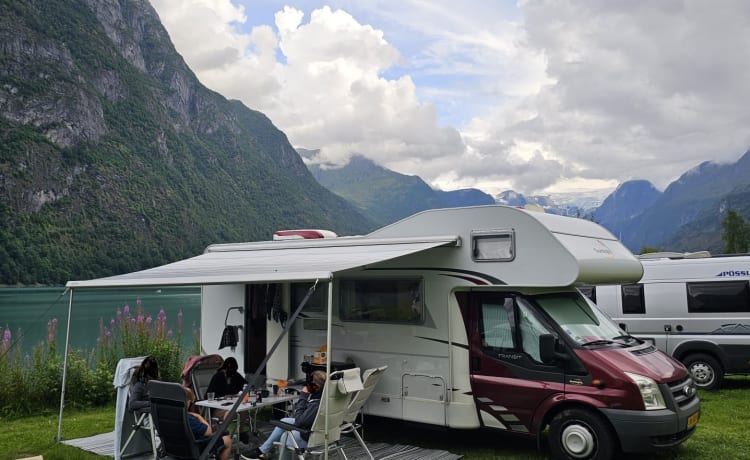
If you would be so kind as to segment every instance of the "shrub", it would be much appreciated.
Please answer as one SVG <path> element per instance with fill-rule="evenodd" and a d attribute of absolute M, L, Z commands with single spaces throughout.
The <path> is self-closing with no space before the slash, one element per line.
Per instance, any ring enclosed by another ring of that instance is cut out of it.
<path fill-rule="evenodd" d="M 72 350 L 68 352 L 65 401 L 66 407 L 84 408 L 109 404 L 114 400 L 115 392 L 113 382 L 116 365 L 121 358 L 152 355 L 158 361 L 162 380 L 179 382 L 183 363 L 187 355 L 199 353 L 199 329 L 193 326 L 193 343 L 188 350 L 181 350 L 182 312 L 178 313 L 175 330 L 168 327 L 166 313 L 161 309 L 155 319 L 146 312 L 139 299 L 133 315 L 128 305 L 116 310 L 116 316 L 107 323 L 100 319 L 97 347 L 89 352 L 82 350 Z M 59 409 L 63 370 L 63 358 L 57 349 L 57 319 L 50 319 L 47 325 L 48 331 L 47 342 L 35 345 L 29 355 L 21 356 L 19 343 L 13 343 L 10 327 L 0 328 L 0 416 L 19 416 L 37 413 L 47 413 Z"/>

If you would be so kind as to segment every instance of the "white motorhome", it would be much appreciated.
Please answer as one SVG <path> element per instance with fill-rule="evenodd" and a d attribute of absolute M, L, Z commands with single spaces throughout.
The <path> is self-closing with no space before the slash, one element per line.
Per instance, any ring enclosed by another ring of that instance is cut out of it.
<path fill-rule="evenodd" d="M 750 374 L 750 255 L 712 256 L 706 252 L 694 253 L 654 253 L 641 256 L 645 276 L 637 283 L 587 288 L 584 292 L 605 312 L 631 334 L 651 341 L 661 350 L 681 361 L 690 371 L 698 386 L 707 389 L 719 389 L 725 374 Z"/>
<path fill-rule="evenodd" d="M 324 345 L 328 353 L 327 366 L 388 367 L 365 408 L 367 414 L 460 429 L 491 429 L 539 439 L 549 426 L 549 444 L 556 458 L 606 460 L 620 452 L 641 452 L 679 445 L 695 431 L 701 409 L 694 384 L 685 367 L 650 344 L 628 336 L 576 290 L 582 284 L 634 283 L 642 277 L 642 265 L 615 237 L 594 222 L 502 206 L 484 206 L 425 211 L 363 236 L 284 240 L 209 246 L 203 255 L 141 272 L 90 281 L 71 281 L 68 287 L 149 286 L 182 284 L 202 286 L 202 351 L 236 357 L 248 375 L 261 376 L 259 382 L 304 377 L 299 363 Z M 229 324 L 242 325 L 237 349 L 219 348 L 222 331 Z"/>

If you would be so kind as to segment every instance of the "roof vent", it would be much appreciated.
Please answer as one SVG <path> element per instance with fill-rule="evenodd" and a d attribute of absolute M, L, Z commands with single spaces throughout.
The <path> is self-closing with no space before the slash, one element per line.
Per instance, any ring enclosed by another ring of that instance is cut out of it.
<path fill-rule="evenodd" d="M 273 240 L 275 241 L 279 240 L 302 239 L 336 238 L 338 235 L 332 231 L 316 229 L 298 229 L 294 230 L 283 230 L 275 231 L 273 235 Z"/>

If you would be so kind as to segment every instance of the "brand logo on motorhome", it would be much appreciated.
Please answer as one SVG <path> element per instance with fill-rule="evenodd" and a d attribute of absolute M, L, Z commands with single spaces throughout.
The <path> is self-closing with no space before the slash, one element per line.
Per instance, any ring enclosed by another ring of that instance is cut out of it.
<path fill-rule="evenodd" d="M 750 276 L 750 271 L 746 270 L 730 270 L 726 271 L 723 271 L 716 275 L 718 277 L 733 277 Z"/>
<path fill-rule="evenodd" d="M 613 252 L 601 241 L 600 240 L 596 240 L 597 245 L 593 247 L 594 252 L 612 257 L 614 256 Z"/>

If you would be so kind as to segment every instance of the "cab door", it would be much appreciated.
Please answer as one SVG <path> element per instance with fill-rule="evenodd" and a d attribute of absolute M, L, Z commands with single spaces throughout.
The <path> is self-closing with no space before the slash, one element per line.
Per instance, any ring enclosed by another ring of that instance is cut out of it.
<path fill-rule="evenodd" d="M 470 350 L 471 384 L 480 419 L 484 426 L 520 433 L 533 434 L 532 421 L 536 410 L 546 399 L 564 395 L 565 372 L 555 365 L 542 364 L 539 352 L 539 335 L 553 332 L 534 311 L 533 306 L 517 294 L 473 292 L 470 299 Z"/>

